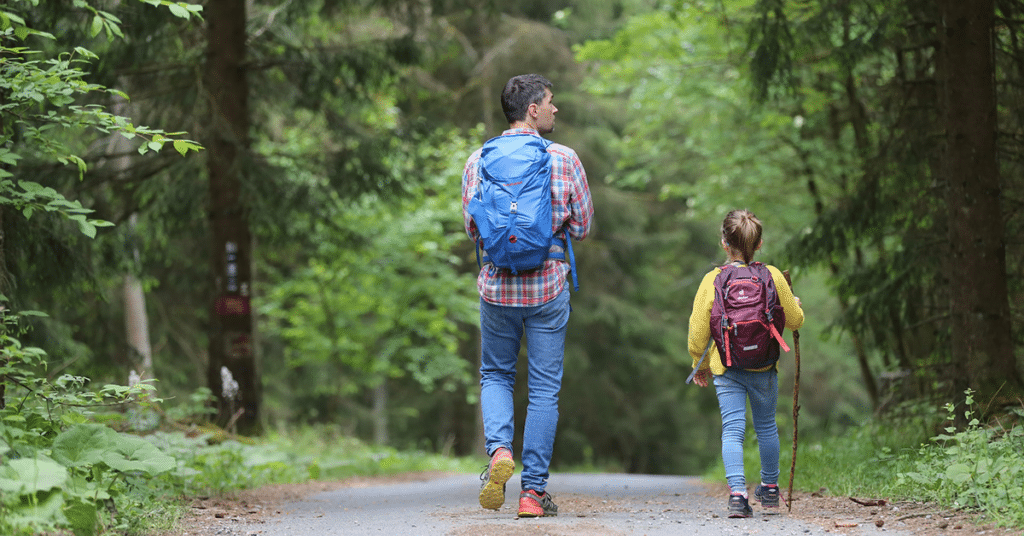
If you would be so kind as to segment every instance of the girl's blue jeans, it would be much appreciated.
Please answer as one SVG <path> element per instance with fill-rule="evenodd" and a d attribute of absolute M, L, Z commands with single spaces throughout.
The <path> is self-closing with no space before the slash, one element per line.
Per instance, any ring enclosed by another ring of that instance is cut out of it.
<path fill-rule="evenodd" d="M 523 437 L 521 484 L 523 490 L 532 489 L 539 493 L 545 491 L 558 419 L 558 399 L 563 373 L 564 344 L 570 311 L 569 293 L 568 288 L 554 299 L 542 305 L 531 307 L 511 307 L 494 305 L 481 300 L 481 404 L 486 450 L 490 456 L 499 446 L 511 449 L 515 431 L 513 393 L 521 338 L 525 333 L 527 346 L 529 399 Z"/>
<path fill-rule="evenodd" d="M 765 484 L 777 484 L 780 472 L 779 468 L 780 446 L 777 424 L 775 419 L 778 393 L 778 375 L 776 370 L 757 372 L 727 369 L 726 373 L 713 377 L 722 417 L 722 453 L 727 482 L 732 492 L 742 493 L 746 491 L 744 470 L 743 447 L 746 428 L 746 404 L 749 397 L 754 429 L 757 436 L 761 466 L 761 481 Z"/>

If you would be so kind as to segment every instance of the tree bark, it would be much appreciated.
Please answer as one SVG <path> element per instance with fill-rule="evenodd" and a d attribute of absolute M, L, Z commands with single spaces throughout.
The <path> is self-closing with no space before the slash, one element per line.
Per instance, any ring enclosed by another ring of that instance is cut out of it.
<path fill-rule="evenodd" d="M 153 370 L 152 353 L 148 328 L 148 317 L 144 292 L 140 281 L 133 273 L 126 273 L 123 287 L 124 297 L 126 338 L 132 354 L 133 370 L 143 379 L 153 379 Z"/>
<path fill-rule="evenodd" d="M 239 433 L 250 435 L 261 433 L 261 388 L 251 309 L 253 244 L 242 188 L 249 144 L 248 82 L 245 62 L 246 48 L 246 0 L 210 0 L 204 12 L 207 23 L 207 59 L 205 77 L 210 122 L 207 126 L 204 143 L 207 149 L 207 167 L 209 178 L 209 218 L 212 240 L 211 248 L 214 289 L 209 338 L 208 384 L 219 401 L 218 423 L 229 423 L 235 406 L 242 412 L 235 422 Z M 226 368 L 238 384 L 237 401 L 223 391 L 221 368 Z"/>
<path fill-rule="evenodd" d="M 380 384 L 373 389 L 373 405 L 372 414 L 374 443 L 378 445 L 387 445 L 390 443 L 389 430 L 388 407 L 389 392 L 388 387 L 388 380 L 386 374 L 382 379 Z"/>
<path fill-rule="evenodd" d="M 144 291 L 136 273 L 141 266 L 140 256 L 136 239 L 137 214 L 132 213 L 128 220 L 128 226 L 125 251 L 129 256 L 132 268 L 127 271 L 123 284 L 123 301 L 125 320 L 125 331 L 131 364 L 130 369 L 143 379 L 153 379 L 152 348 L 148 328 L 149 324 Z M 126 138 L 118 133 L 110 134 L 107 149 L 109 154 L 118 155 L 110 160 L 111 172 L 123 178 L 127 178 L 131 165 L 132 146 Z M 124 117 L 132 117 L 129 103 L 124 97 L 114 95 L 111 110 L 114 114 Z M 127 87 L 129 82 L 123 77 L 118 80 L 121 87 Z M 133 382 L 130 373 L 127 382 Z"/>
<path fill-rule="evenodd" d="M 9 280 L 9 276 L 6 264 L 6 231 L 4 223 L 4 207 L 0 204 L 0 294 L 7 296 L 10 289 Z M 6 407 L 5 399 L 6 391 L 6 375 L 0 376 L 0 410 Z M 0 104 L 5 104 L 7 100 L 7 96 L 6 92 L 0 91 Z M 0 114 L 0 132 L 3 132 L 4 126 L 4 117 Z M 0 308 L 6 308 L 6 302 L 0 302 Z M 9 358 L 4 356 L 0 356 L 6 362 Z M 4 5 L 6 1 L 0 0 L 0 5 Z M 4 164 L 0 164 L 0 167 L 9 167 Z M 0 329 L 6 329 L 6 326 L 0 326 Z"/>
<path fill-rule="evenodd" d="M 994 79 L 993 36 L 994 8 L 992 0 L 941 0 L 939 4 L 941 17 L 939 64 L 945 134 L 944 162 L 949 242 L 948 266 L 951 304 L 951 358 L 965 374 L 957 374 L 961 386 L 977 390 L 979 400 L 986 405 L 997 392 L 1015 397 L 1020 395 L 1021 380 L 1017 368 L 1011 336 L 1011 321 L 1006 278 L 1004 226 L 1000 204 L 1000 184 L 996 153 L 996 97 Z"/>

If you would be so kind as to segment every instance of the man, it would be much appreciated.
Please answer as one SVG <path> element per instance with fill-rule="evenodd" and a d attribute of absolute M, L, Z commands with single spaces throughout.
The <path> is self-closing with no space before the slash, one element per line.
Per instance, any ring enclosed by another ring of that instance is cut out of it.
<path fill-rule="evenodd" d="M 485 261 L 478 275 L 477 285 L 481 300 L 481 401 L 486 450 L 491 459 L 483 475 L 479 501 L 483 508 L 499 509 L 504 502 L 505 485 L 514 471 L 512 445 L 514 432 L 513 391 L 521 339 L 525 332 L 528 357 L 529 401 L 523 436 L 521 491 L 518 514 L 521 518 L 557 515 L 557 508 L 546 488 L 558 416 L 558 399 L 563 371 L 564 344 L 570 309 L 567 277 L 570 267 L 565 260 L 565 250 L 572 247 L 557 237 L 548 251 L 556 258 L 547 258 L 539 268 L 519 271 L 498 268 Z M 584 168 L 574 150 L 556 143 L 550 143 L 545 150 L 550 157 L 552 230 L 556 237 L 570 236 L 581 241 L 588 235 L 593 213 L 592 201 Z M 551 82 L 539 75 L 529 74 L 510 78 L 501 96 L 502 107 L 510 126 L 501 136 L 534 136 L 538 138 L 553 131 L 557 109 L 552 101 Z M 480 188 L 482 147 L 467 160 L 462 181 L 462 195 L 465 229 L 476 243 L 481 235 L 468 207 Z"/>

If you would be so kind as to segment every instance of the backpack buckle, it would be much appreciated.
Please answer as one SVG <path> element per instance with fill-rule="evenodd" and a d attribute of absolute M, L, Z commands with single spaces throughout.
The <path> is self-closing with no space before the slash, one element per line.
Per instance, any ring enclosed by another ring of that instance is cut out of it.
<path fill-rule="evenodd" d="M 517 213 L 517 202 L 512 202 L 510 206 L 510 213 Z"/>

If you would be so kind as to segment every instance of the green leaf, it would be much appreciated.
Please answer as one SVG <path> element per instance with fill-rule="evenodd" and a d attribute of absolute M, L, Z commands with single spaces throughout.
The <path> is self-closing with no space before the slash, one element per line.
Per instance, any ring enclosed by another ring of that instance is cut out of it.
<path fill-rule="evenodd" d="M 62 493 L 54 492 L 37 501 L 32 501 L 27 504 L 16 509 L 9 517 L 11 524 L 18 526 L 45 526 L 57 522 L 63 522 L 62 510 L 64 505 L 64 497 Z"/>
<path fill-rule="evenodd" d="M 170 4 L 169 8 L 172 14 L 181 18 L 188 19 L 190 18 L 191 12 L 187 9 L 178 4 Z"/>
<path fill-rule="evenodd" d="M 93 37 L 97 36 L 103 29 L 103 19 L 99 15 L 95 15 L 93 18 L 90 30 L 90 36 Z"/>
<path fill-rule="evenodd" d="M 74 48 L 75 53 L 89 59 L 98 59 L 98 56 L 94 53 L 87 49 L 79 46 Z"/>
<path fill-rule="evenodd" d="M 159 142 L 155 141 L 150 141 L 147 145 L 149 149 L 158 152 L 162 149 L 163 144 Z"/>
<path fill-rule="evenodd" d="M 88 221 L 78 221 L 79 228 L 82 233 L 90 238 L 95 238 L 97 233 L 96 227 Z"/>
<path fill-rule="evenodd" d="M 25 25 L 25 21 L 23 18 L 16 14 L 4 11 L 2 13 L 4 21 L 4 29 L 9 28 L 9 22 L 13 21 L 15 23 L 21 25 Z"/>
<path fill-rule="evenodd" d="M 4 466 L 0 467 L 0 490 L 16 494 L 29 494 L 49 490 L 56 487 L 61 487 L 68 479 L 67 469 L 49 458 L 21 458 L 8 461 Z"/>
<path fill-rule="evenodd" d="M 99 13 L 108 20 L 112 22 L 117 24 L 121 24 L 122 22 L 118 17 L 113 14 L 109 12 L 103 11 L 99 11 Z"/>
<path fill-rule="evenodd" d="M 6 164 L 12 166 L 17 165 L 17 161 L 22 157 L 16 153 L 11 152 L 6 148 L 0 148 L 0 163 Z"/>
<path fill-rule="evenodd" d="M 29 316 L 46 317 L 50 316 L 44 312 L 33 310 L 23 310 L 18 313 L 21 316 Z"/>
<path fill-rule="evenodd" d="M 120 29 L 119 25 L 112 23 L 107 22 L 106 26 L 109 32 L 118 37 L 123 39 L 124 35 Z"/>
<path fill-rule="evenodd" d="M 173 469 L 177 464 L 175 459 L 162 453 L 157 447 L 145 440 L 137 437 L 120 433 L 114 450 L 105 452 L 102 456 L 103 462 L 113 469 L 124 472 L 144 472 L 152 476 Z"/>
<path fill-rule="evenodd" d="M 959 485 L 969 481 L 972 477 L 972 472 L 970 467 L 962 463 L 956 463 L 949 466 L 946 471 L 946 477 L 952 482 Z"/>
<path fill-rule="evenodd" d="M 78 501 L 74 501 L 63 510 L 66 517 L 73 531 L 76 536 L 91 536 L 95 535 L 99 520 L 97 505 L 90 502 Z"/>
<path fill-rule="evenodd" d="M 37 183 L 30 181 L 19 181 L 19 186 L 24 190 L 31 193 L 38 192 L 44 190 L 43 186 Z"/>
<path fill-rule="evenodd" d="M 55 438 L 52 448 L 52 456 L 59 462 L 69 467 L 77 467 L 91 465 L 101 462 L 103 454 L 107 451 L 116 447 L 118 436 L 117 432 L 104 425 L 94 424 L 79 424 L 68 429 Z"/>

